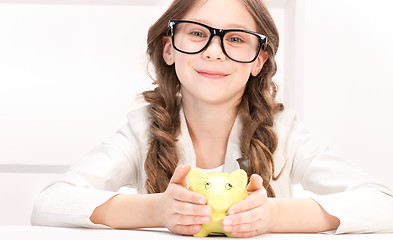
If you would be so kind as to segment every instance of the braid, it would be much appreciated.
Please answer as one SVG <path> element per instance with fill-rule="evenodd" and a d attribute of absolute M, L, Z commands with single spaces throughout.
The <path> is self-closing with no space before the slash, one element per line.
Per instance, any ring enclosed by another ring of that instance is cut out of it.
<path fill-rule="evenodd" d="M 278 141 L 277 136 L 273 129 L 274 114 L 284 109 L 283 104 L 274 102 L 277 92 L 277 85 L 272 81 L 272 77 L 276 72 L 276 63 L 274 57 L 269 57 L 260 73 L 255 77 L 250 77 L 248 82 L 239 107 L 239 113 L 245 126 L 241 142 L 242 159 L 248 164 L 238 162 L 245 169 L 249 177 L 254 173 L 261 175 L 265 189 L 270 197 L 275 197 L 275 194 L 270 184 L 271 179 L 277 180 L 281 173 L 276 178 L 273 158 L 273 154 L 277 147 Z M 269 45 L 267 51 L 271 51 Z M 271 56 L 275 54 L 268 54 Z"/>
<path fill-rule="evenodd" d="M 271 179 L 276 180 L 275 176 L 275 171 L 273 157 L 273 153 L 277 147 L 277 137 L 273 129 L 273 116 L 270 114 L 271 110 L 269 111 L 265 110 L 265 104 L 252 104 L 247 93 L 245 93 L 239 108 L 239 113 L 245 126 L 241 140 L 241 148 L 242 158 L 238 160 L 240 165 L 247 173 L 249 178 L 254 173 L 258 174 L 262 177 L 264 186 L 267 191 L 269 197 L 275 197 L 275 194 L 270 184 Z M 246 160 L 246 163 L 240 162 L 240 160 Z"/>
<path fill-rule="evenodd" d="M 144 167 L 147 177 L 145 187 L 148 193 L 159 193 L 165 191 L 177 165 L 178 161 L 176 146 L 177 137 L 179 133 L 180 125 L 179 111 L 180 105 L 178 101 L 173 104 L 166 105 L 161 89 L 157 87 L 156 89 L 149 91 L 143 93 L 146 101 L 150 103 L 148 110 L 151 117 L 150 136 L 150 140 L 149 147 Z M 168 106 L 177 106 L 172 109 Z"/>

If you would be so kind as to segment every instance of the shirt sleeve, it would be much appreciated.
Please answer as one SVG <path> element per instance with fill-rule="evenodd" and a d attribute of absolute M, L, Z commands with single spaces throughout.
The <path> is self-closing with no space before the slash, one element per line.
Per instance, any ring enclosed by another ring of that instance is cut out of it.
<path fill-rule="evenodd" d="M 64 178 L 52 184 L 41 192 L 36 201 L 33 210 L 31 221 L 32 225 L 41 225 L 65 227 L 81 227 L 100 228 L 106 226 L 93 224 L 89 218 L 96 207 L 102 204 L 117 194 L 117 191 L 124 186 L 135 186 L 139 177 L 138 174 L 138 159 L 140 156 L 140 149 L 138 149 L 138 143 L 131 129 L 129 124 L 126 124 L 108 141 L 104 143 L 86 155 L 81 161 L 76 164 L 65 174 Z"/>
<path fill-rule="evenodd" d="M 376 180 L 372 178 L 359 168 L 353 166 L 335 154 L 327 147 L 322 144 L 309 132 L 304 129 L 305 128 L 295 121 L 292 126 L 287 139 L 287 152 L 293 160 L 291 172 L 292 183 L 300 183 L 305 190 L 310 191 L 316 194 L 314 198 L 322 208 L 330 214 L 339 218 L 340 224 L 338 228 L 334 233 L 338 234 L 345 233 L 393 232 L 393 192 Z"/>

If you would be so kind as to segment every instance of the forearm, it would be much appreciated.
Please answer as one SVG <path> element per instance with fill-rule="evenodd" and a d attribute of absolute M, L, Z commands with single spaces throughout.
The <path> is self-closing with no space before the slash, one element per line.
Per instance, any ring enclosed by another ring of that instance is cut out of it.
<path fill-rule="evenodd" d="M 271 198 L 275 206 L 276 216 L 276 220 L 273 224 L 269 232 L 307 232 L 307 233 L 327 231 L 337 229 L 340 223 L 339 219 L 327 213 L 315 200 L 311 199 L 289 199 Z"/>
<path fill-rule="evenodd" d="M 113 228 L 132 229 L 146 227 L 162 227 L 159 217 L 157 206 L 159 194 L 149 194 L 137 195 L 121 194 L 113 197 L 106 202 L 95 209 L 90 218 L 91 221 L 96 224 L 102 224 Z"/>

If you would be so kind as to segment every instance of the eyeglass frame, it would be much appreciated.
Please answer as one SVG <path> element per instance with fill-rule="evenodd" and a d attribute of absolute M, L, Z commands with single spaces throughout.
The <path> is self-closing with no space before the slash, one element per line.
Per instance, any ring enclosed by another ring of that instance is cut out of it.
<path fill-rule="evenodd" d="M 236 62 L 243 63 L 250 63 L 254 62 L 257 58 L 261 49 L 266 52 L 267 44 L 267 36 L 252 31 L 241 29 L 220 29 L 211 27 L 205 24 L 193 21 L 187 20 L 169 20 L 168 27 L 170 31 L 174 49 L 180 52 L 188 54 L 197 54 L 205 50 L 210 44 L 213 37 L 217 36 L 220 38 L 221 48 L 224 54 L 230 59 Z M 179 49 L 175 46 L 174 41 L 174 34 L 177 23 L 190 23 L 199 25 L 204 27 L 208 29 L 210 33 L 210 36 L 205 46 L 200 50 L 196 52 L 187 52 Z M 252 60 L 248 61 L 241 61 L 231 58 L 227 53 L 224 46 L 224 35 L 229 32 L 243 32 L 251 34 L 259 38 L 257 51 L 255 56 Z"/>

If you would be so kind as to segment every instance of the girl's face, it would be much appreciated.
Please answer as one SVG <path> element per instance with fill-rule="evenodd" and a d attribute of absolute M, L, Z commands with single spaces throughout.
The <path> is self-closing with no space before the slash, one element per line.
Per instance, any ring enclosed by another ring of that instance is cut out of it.
<path fill-rule="evenodd" d="M 267 59 L 267 54 L 262 51 L 254 62 L 250 63 L 240 63 L 230 60 L 224 53 L 222 49 L 219 37 L 215 36 L 205 50 L 197 54 L 187 54 L 179 52 L 174 49 L 170 37 L 165 37 L 164 42 L 163 58 L 168 65 L 175 64 L 176 73 L 180 81 L 183 100 L 192 103 L 222 104 L 224 103 L 235 104 L 239 103 L 247 82 L 250 75 L 256 76 L 260 71 L 264 63 Z M 223 29 L 232 28 L 250 30 L 256 32 L 257 28 L 255 21 L 249 12 L 245 8 L 240 0 L 208 0 L 206 1 L 201 1 L 185 15 L 183 19 L 199 22 L 216 28 Z"/>

